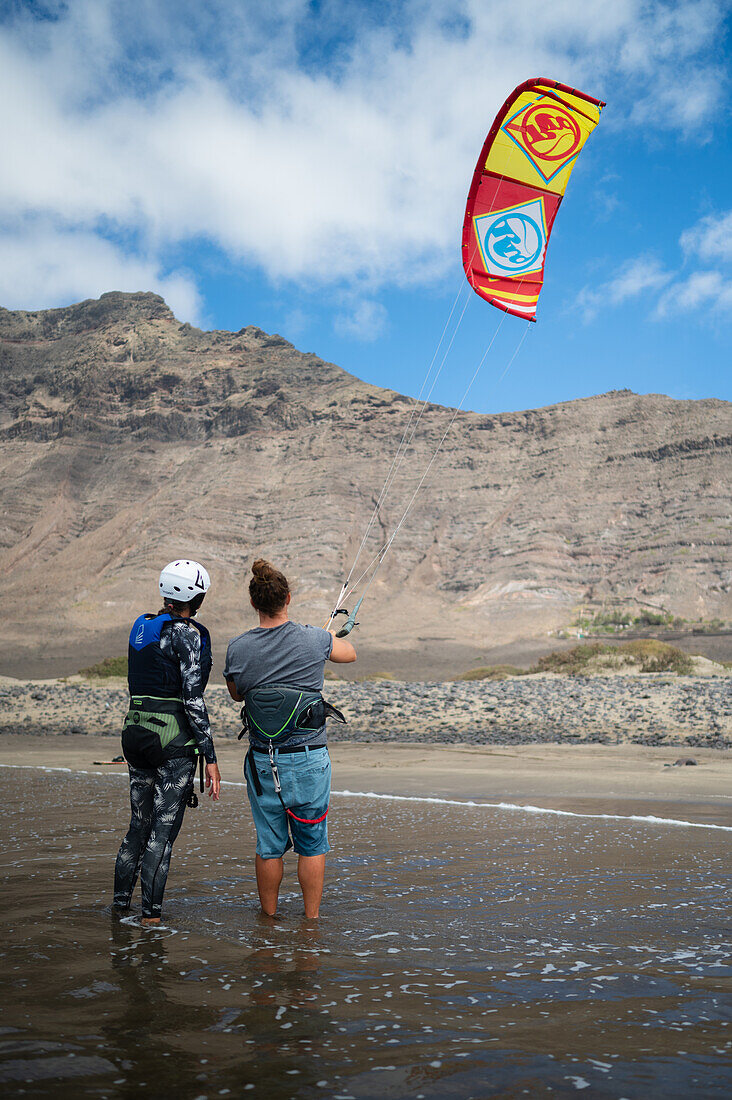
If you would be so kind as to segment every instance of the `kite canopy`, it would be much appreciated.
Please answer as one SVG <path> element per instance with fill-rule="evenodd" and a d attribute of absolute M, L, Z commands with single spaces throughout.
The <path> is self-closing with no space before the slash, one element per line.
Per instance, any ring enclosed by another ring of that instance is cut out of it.
<path fill-rule="evenodd" d="M 474 291 L 497 308 L 532 321 L 536 320 L 536 306 L 543 283 L 545 253 L 552 227 L 576 159 L 599 120 L 604 103 L 557 82 L 541 78 L 526 81 L 514 90 L 499 112 L 486 139 L 475 170 L 467 202 L 462 241 L 464 271 Z"/>

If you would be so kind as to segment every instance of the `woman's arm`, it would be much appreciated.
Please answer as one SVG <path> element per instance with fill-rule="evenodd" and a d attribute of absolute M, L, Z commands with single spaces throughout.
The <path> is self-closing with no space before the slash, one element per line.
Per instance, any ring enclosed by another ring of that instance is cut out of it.
<path fill-rule="evenodd" d="M 226 683 L 229 693 L 231 697 L 234 701 L 239 702 L 243 701 L 243 696 L 239 694 L 234 680 L 227 677 Z"/>
<path fill-rule="evenodd" d="M 220 778 L 207 710 L 203 696 L 203 692 L 200 657 L 201 647 L 200 635 L 197 629 L 180 619 L 172 624 L 171 635 L 172 648 L 179 661 L 181 673 L 183 702 L 190 727 L 199 750 L 206 760 L 206 784 L 215 801 L 219 798 Z"/>
<path fill-rule="evenodd" d="M 180 665 L 183 703 L 193 735 L 199 749 L 208 763 L 216 762 L 216 758 L 207 710 L 203 695 L 201 660 L 201 641 L 199 631 L 184 620 L 176 620 L 171 627 L 171 645 Z"/>
<path fill-rule="evenodd" d="M 337 663 L 351 663 L 357 660 L 357 656 L 355 649 L 351 643 L 344 638 L 337 638 L 335 630 L 329 631 L 333 638 L 333 645 L 328 660 Z"/>

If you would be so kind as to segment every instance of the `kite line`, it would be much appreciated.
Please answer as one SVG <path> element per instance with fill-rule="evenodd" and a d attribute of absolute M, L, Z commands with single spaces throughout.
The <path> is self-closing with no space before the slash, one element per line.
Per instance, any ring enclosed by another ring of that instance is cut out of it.
<path fill-rule="evenodd" d="M 537 303 L 543 285 L 546 248 L 575 162 L 586 141 L 599 122 L 604 102 L 552 79 L 529 79 L 514 89 L 497 114 L 481 150 L 469 190 L 463 226 L 462 251 L 465 276 L 476 294 L 504 313 L 494 333 L 392 533 L 357 578 L 353 579 L 375 522 L 403 464 L 464 317 L 470 295 L 464 304 L 428 390 L 429 380 L 459 302 L 462 288 L 458 291 L 401 438 L 350 569 L 326 626 L 330 627 L 337 614 L 348 616 L 339 636 L 347 635 L 356 623 L 356 615 L 383 561 L 407 518 L 500 331 L 507 312 L 534 323 Z M 497 382 L 505 377 L 519 353 L 528 332 L 526 326 Z M 367 582 L 352 613 L 339 605 L 358 590 L 363 581 Z"/>
<path fill-rule="evenodd" d="M 375 564 L 376 568 L 354 610 L 349 616 L 341 634 L 348 634 L 355 624 L 355 617 L 371 584 L 406 517 L 419 491 L 441 448 L 458 411 L 460 411 L 469 391 L 495 340 L 505 319 L 504 312 L 494 333 L 443 437 L 432 456 L 415 492 L 393 533 L 355 582 L 352 578 L 368 540 L 369 535 L 403 463 L 451 350 L 471 299 L 468 290 L 465 302 L 426 396 L 422 397 L 454 314 L 465 288 L 462 279 L 422 382 L 416 401 L 412 408 L 406 425 L 367 524 L 365 531 L 325 628 L 330 628 L 337 615 L 347 613 L 347 609 L 341 607 L 342 602 L 353 594 Z M 496 179 L 493 201 L 503 180 L 501 176 Z M 479 246 L 476 238 L 471 255 L 471 266 Z"/>
<path fill-rule="evenodd" d="M 357 578 L 351 581 L 356 563 L 365 543 L 363 539 L 357 556 L 351 568 L 348 579 L 341 588 L 338 603 L 342 602 L 355 594 L 364 580 L 369 577 L 354 609 L 349 616 L 344 631 L 339 632 L 339 636 L 346 634 L 356 625 L 355 618 L 387 554 L 404 524 L 431 470 L 439 455 L 457 417 L 462 410 L 469 393 L 497 338 L 506 316 L 505 312 L 480 360 L 475 368 L 458 405 L 453 409 L 452 415 L 429 460 L 416 486 L 391 534 Z M 505 378 L 518 355 L 531 326 L 527 325 L 520 336 L 506 365 L 495 383 L 497 385 Z M 335 608 L 328 622 L 329 628 L 339 609 Z"/>

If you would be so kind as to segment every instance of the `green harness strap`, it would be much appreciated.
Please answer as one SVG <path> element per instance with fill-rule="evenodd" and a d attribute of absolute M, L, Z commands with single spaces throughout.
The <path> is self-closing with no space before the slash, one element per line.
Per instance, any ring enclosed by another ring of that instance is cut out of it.
<path fill-rule="evenodd" d="M 181 739 L 177 747 L 195 747 L 196 743 L 190 735 L 182 699 L 145 696 L 133 696 L 130 701 L 130 707 L 125 718 L 123 729 L 142 728 L 157 735 L 163 749 L 171 746 L 177 739 Z"/>

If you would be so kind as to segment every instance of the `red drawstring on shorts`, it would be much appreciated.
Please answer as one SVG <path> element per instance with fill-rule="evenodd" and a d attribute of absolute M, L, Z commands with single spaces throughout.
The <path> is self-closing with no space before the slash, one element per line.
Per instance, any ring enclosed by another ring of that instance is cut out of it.
<path fill-rule="evenodd" d="M 285 807 L 287 814 L 294 819 L 301 823 L 312 824 L 319 823 L 325 819 L 329 811 L 329 805 L 324 814 L 315 819 L 306 819 L 299 817 L 293 813 L 290 809 Z"/>

